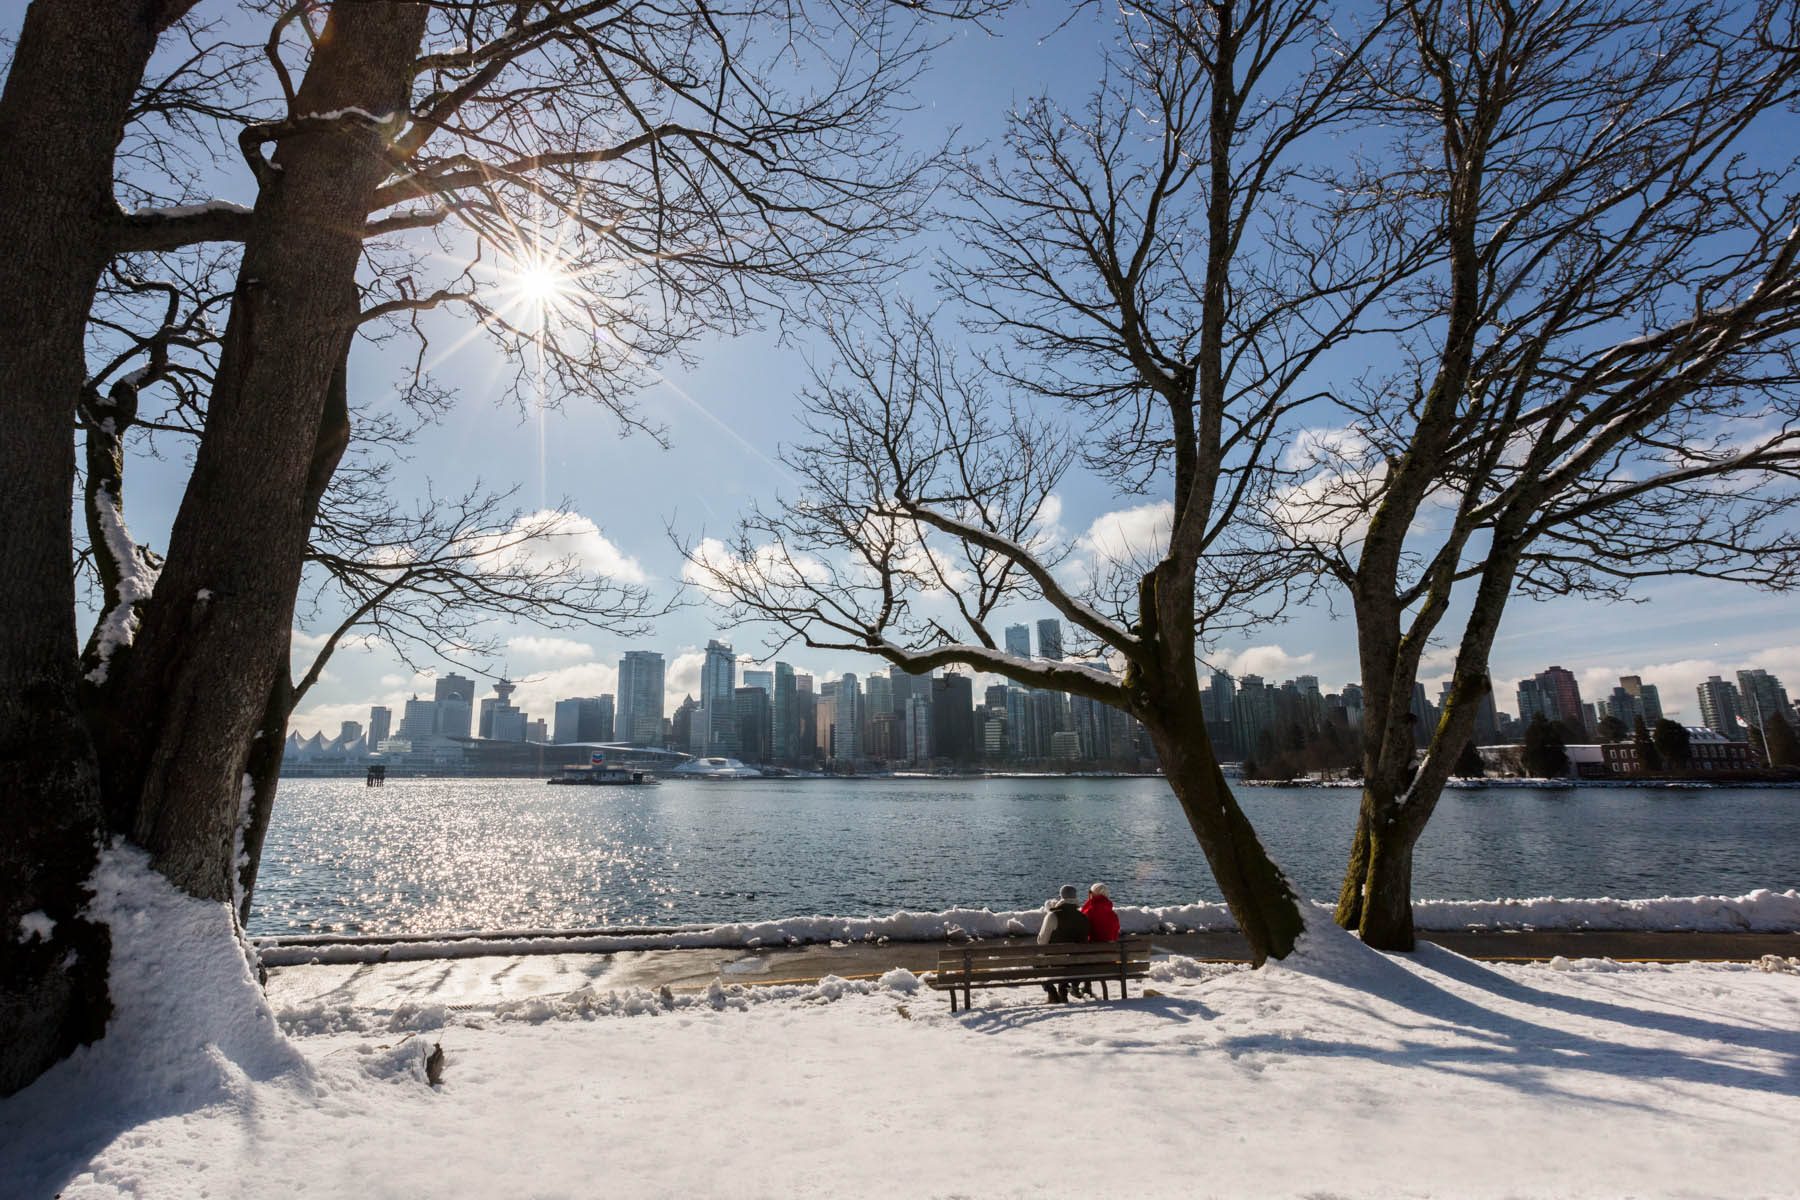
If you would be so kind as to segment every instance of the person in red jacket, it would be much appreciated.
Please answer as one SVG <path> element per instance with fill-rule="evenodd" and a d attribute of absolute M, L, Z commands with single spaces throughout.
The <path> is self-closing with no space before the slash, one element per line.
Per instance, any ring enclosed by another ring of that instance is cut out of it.
<path fill-rule="evenodd" d="M 1097 882 L 1090 886 L 1088 898 L 1079 911 L 1089 919 L 1088 942 L 1117 942 L 1121 932 L 1120 922 L 1114 910 L 1107 885 Z M 1082 983 L 1080 987 L 1082 995 L 1092 997 L 1092 983 Z"/>
<path fill-rule="evenodd" d="M 1097 882 L 1090 887 L 1088 900 L 1082 905 L 1081 912 L 1088 918 L 1090 929 L 1088 941 L 1093 942 L 1115 942 L 1120 938 L 1121 926 L 1116 914 L 1106 884 Z"/>

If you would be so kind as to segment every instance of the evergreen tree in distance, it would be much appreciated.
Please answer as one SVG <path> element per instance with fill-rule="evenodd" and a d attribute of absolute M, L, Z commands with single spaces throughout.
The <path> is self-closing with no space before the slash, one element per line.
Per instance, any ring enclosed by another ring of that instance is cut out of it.
<path fill-rule="evenodd" d="M 1614 716 L 1608 715 L 1600 720 L 1597 727 L 1597 736 L 1599 741 L 1603 743 L 1615 743 L 1627 740 L 1629 735 L 1626 727 L 1620 719 Z"/>
<path fill-rule="evenodd" d="M 1482 778 L 1485 774 L 1485 765 L 1473 741 L 1468 741 L 1464 746 L 1458 757 L 1453 769 L 1456 776 L 1467 779 Z"/>
<path fill-rule="evenodd" d="M 1652 733 L 1653 742 L 1665 763 L 1671 768 L 1679 770 L 1689 766 L 1691 759 L 1690 739 L 1685 727 L 1675 721 L 1665 718 L 1657 721 Z"/>
<path fill-rule="evenodd" d="M 1524 767 L 1528 775 L 1537 778 L 1558 778 L 1568 775 L 1569 763 L 1561 727 L 1549 721 L 1540 713 L 1535 715 L 1525 734 L 1522 755 Z"/>
<path fill-rule="evenodd" d="M 1768 766 L 1800 766 L 1800 737 L 1781 713 L 1774 713 L 1765 720 L 1763 728 L 1765 756 Z"/>
<path fill-rule="evenodd" d="M 1642 716 L 1635 718 L 1633 740 L 1641 770 L 1646 773 L 1660 773 L 1664 766 L 1662 757 Z"/>

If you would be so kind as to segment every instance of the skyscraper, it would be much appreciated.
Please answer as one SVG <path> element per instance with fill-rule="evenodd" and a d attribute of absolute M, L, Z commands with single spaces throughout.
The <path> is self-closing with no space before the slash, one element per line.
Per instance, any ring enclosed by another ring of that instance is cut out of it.
<path fill-rule="evenodd" d="M 1711 676 L 1696 688 L 1703 725 L 1733 741 L 1746 741 L 1746 730 L 1737 723 L 1743 712 L 1743 704 L 1737 687 L 1715 675 Z"/>
<path fill-rule="evenodd" d="M 1548 697 L 1555 711 L 1547 715 L 1554 719 L 1560 719 L 1575 730 L 1586 730 L 1579 689 L 1573 673 L 1557 665 L 1553 665 L 1536 676 L 1541 692 Z"/>
<path fill-rule="evenodd" d="M 1037 621 L 1037 630 L 1039 657 L 1048 660 L 1062 660 L 1063 654 L 1062 633 L 1060 620 L 1055 618 L 1047 618 Z"/>
<path fill-rule="evenodd" d="M 736 691 L 736 655 L 730 643 L 714 639 L 708 641 L 701 670 L 699 704 L 692 744 L 693 753 L 711 755 L 731 755 L 735 753 L 737 736 Z"/>
<path fill-rule="evenodd" d="M 1777 715 L 1781 715 L 1785 721 L 1790 715 L 1789 696 L 1777 677 L 1762 669 L 1747 669 L 1736 672 L 1744 719 L 1760 730 L 1762 723 Z"/>
<path fill-rule="evenodd" d="M 596 697 L 580 697 L 568 698 L 557 702 L 554 711 L 554 741 L 558 744 L 613 741 L 613 698 L 610 694 Z"/>
<path fill-rule="evenodd" d="M 741 686 L 761 688 L 767 694 L 772 696 L 774 687 L 772 670 L 758 669 L 747 669 L 742 672 Z"/>
<path fill-rule="evenodd" d="M 437 727 L 436 706 L 434 702 L 421 700 L 415 696 L 408 699 L 405 705 L 399 731 L 399 737 L 407 739 L 423 739 L 433 736 Z"/>
<path fill-rule="evenodd" d="M 633 650 L 625 652 L 619 664 L 617 709 L 614 736 L 635 746 L 655 746 L 661 744 L 664 709 L 664 659 L 659 652 Z"/>
<path fill-rule="evenodd" d="M 784 662 L 776 662 L 773 668 L 774 683 L 771 698 L 771 760 L 780 763 L 793 761 L 798 752 L 799 723 L 796 701 L 796 678 L 792 666 Z"/>
<path fill-rule="evenodd" d="M 475 706 L 476 685 L 474 681 L 451 672 L 435 681 L 435 693 L 437 732 L 450 737 L 470 737 L 472 717 Z"/>
<path fill-rule="evenodd" d="M 1620 686 L 1634 701 L 1637 707 L 1637 715 L 1641 715 L 1648 726 L 1652 726 L 1665 717 L 1657 687 L 1652 684 L 1643 683 L 1640 676 L 1629 675 L 1620 677 Z"/>
<path fill-rule="evenodd" d="M 1029 627 L 1023 624 L 1006 626 L 1004 633 L 1004 647 L 1007 654 L 1027 659 L 1031 657 L 1031 637 Z"/>
<path fill-rule="evenodd" d="M 931 681 L 930 722 L 931 726 L 930 739 L 934 757 L 961 763 L 973 762 L 975 756 L 971 676 L 950 672 Z"/>
<path fill-rule="evenodd" d="M 760 686 L 745 686 L 734 689 L 737 730 L 734 741 L 738 758 L 748 763 L 766 763 L 770 761 L 771 707 L 767 690 Z"/>
<path fill-rule="evenodd" d="M 384 706 L 373 706 L 370 713 L 369 730 L 369 744 L 372 749 L 377 748 L 380 742 L 387 739 L 390 735 L 392 718 L 391 710 Z"/>

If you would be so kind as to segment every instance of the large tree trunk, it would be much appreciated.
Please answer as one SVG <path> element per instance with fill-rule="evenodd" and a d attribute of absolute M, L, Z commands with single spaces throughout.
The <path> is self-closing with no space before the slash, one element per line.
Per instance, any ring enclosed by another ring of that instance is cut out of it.
<path fill-rule="evenodd" d="M 1227 784 L 1205 733 L 1196 696 L 1191 715 L 1182 711 L 1172 722 L 1153 717 L 1145 722 L 1156 746 L 1165 775 L 1192 827 L 1226 902 L 1250 946 L 1254 964 L 1288 956 L 1304 928 L 1297 897 L 1292 886 L 1264 848 Z"/>
<path fill-rule="evenodd" d="M 113 162 L 127 113 L 161 29 L 189 5 L 178 0 L 37 0 L 26 12 L 0 102 L 0 210 L 8 221 L 0 272 L 0 407 L 7 429 L 0 441 L 0 719 L 0 789 L 7 832 L 0 844 L 0 1095 L 15 1091 L 73 1048 L 100 1035 L 109 1014 L 107 932 L 79 917 L 103 829 L 93 745 L 78 710 L 70 502 L 74 483 L 74 414 L 84 373 L 83 334 L 98 278 L 109 256 L 117 209 L 112 190 Z M 36 913 L 31 925 L 49 936 L 27 936 L 20 921 Z"/>
<path fill-rule="evenodd" d="M 1335 915 L 1338 924 L 1357 933 L 1366 946 L 1386 951 L 1409 952 L 1415 948 L 1411 893 L 1413 850 L 1423 824 L 1414 821 L 1406 806 L 1395 803 L 1405 792 L 1405 785 L 1366 780 L 1350 856 Z"/>
<path fill-rule="evenodd" d="M 257 733 L 254 737 L 245 771 L 251 796 L 237 860 L 239 924 L 247 924 L 267 831 L 271 820 L 283 759 L 288 718 L 301 697 L 291 679 L 291 629 L 275 653 L 275 677 Z M 331 385 L 314 448 L 305 497 L 305 521 L 309 535 L 330 481 L 348 445 L 351 431 L 347 398 L 347 361 L 340 361 Z"/>
<path fill-rule="evenodd" d="M 167 560 L 112 703 L 116 710 L 101 762 L 109 803 L 166 876 L 193 895 L 229 901 L 238 880 L 234 862 L 244 818 L 248 756 L 284 660 L 312 513 L 309 497 L 317 440 L 335 375 L 344 361 L 359 318 L 358 272 L 363 229 L 375 190 L 390 169 L 383 150 L 398 123 L 379 128 L 357 114 L 404 114 L 427 9 L 405 2 L 335 4 L 293 108 L 297 123 L 282 131 L 256 204 L 196 464 L 171 534 Z"/>

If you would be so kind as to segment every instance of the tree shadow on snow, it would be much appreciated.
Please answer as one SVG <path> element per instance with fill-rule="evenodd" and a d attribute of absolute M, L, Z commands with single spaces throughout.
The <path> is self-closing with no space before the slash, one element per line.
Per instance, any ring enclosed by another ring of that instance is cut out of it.
<path fill-rule="evenodd" d="M 1800 1033 L 1759 1024 L 1704 1018 L 1544 990 L 1438 947 L 1423 946 L 1407 965 L 1369 950 L 1343 988 L 1321 989 L 1304 1002 L 1354 1012 L 1354 1024 L 1391 1043 L 1383 1045 L 1283 1031 L 1229 1036 L 1212 1043 L 1226 1053 L 1360 1058 L 1392 1066 L 1445 1072 L 1547 1096 L 1577 1096 L 1587 1103 L 1649 1110 L 1661 1104 L 1575 1091 L 1565 1082 L 1571 1074 L 1643 1081 L 1664 1080 L 1786 1096 L 1800 1096 Z M 1720 1045 L 1759 1051 L 1774 1060 L 1764 1069 L 1719 1060 Z M 1577 1031 L 1530 1018 L 1530 1012 L 1575 1016 L 1602 1027 Z M 1642 1034 L 1695 1040 L 1694 1046 L 1647 1043 Z M 1734 1111 L 1742 1101 L 1722 1098 L 1721 1108 Z"/>

